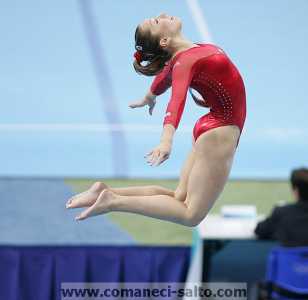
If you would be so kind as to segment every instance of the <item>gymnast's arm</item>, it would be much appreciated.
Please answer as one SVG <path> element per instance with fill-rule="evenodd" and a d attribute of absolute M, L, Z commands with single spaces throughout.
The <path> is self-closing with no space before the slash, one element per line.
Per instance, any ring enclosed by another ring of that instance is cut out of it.
<path fill-rule="evenodd" d="M 161 137 L 160 145 L 150 152 L 148 155 L 150 155 L 148 163 L 149 161 L 153 165 L 159 165 L 168 158 L 171 152 L 172 145 L 173 141 L 173 137 L 175 132 L 178 127 L 185 105 L 188 88 L 190 84 L 192 76 L 192 72 L 190 67 L 185 61 L 181 62 L 179 61 L 174 66 L 172 72 L 172 89 L 171 98 L 168 104 L 163 124 L 163 129 Z"/>
<path fill-rule="evenodd" d="M 165 117 L 163 122 L 164 128 L 169 124 L 173 126 L 175 130 L 178 128 L 183 112 L 186 100 L 188 88 L 192 79 L 192 75 L 193 71 L 192 72 L 191 62 L 190 62 L 184 58 L 181 61 L 181 59 L 174 65 L 172 73 L 172 88 L 171 97 L 166 109 Z"/>
<path fill-rule="evenodd" d="M 149 113 L 151 116 L 156 103 L 156 98 L 157 96 L 162 94 L 163 93 L 169 88 L 171 84 L 170 74 L 170 69 L 169 65 L 168 65 L 163 68 L 163 69 L 155 78 L 152 83 L 150 89 L 141 101 L 140 100 L 136 102 L 130 104 L 129 107 L 133 108 L 142 107 L 148 105 L 149 107 Z"/>
<path fill-rule="evenodd" d="M 163 69 L 154 79 L 151 85 L 149 93 L 153 95 L 158 96 L 164 93 L 171 85 L 171 74 L 170 65 L 166 65 Z"/>

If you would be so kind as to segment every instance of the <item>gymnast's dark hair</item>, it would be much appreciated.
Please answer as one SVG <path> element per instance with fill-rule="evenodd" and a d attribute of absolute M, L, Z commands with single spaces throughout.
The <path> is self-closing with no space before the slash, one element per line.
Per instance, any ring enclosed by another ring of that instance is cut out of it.
<path fill-rule="evenodd" d="M 290 177 L 292 187 L 297 189 L 298 191 L 300 200 L 303 201 L 308 202 L 308 169 L 306 168 L 300 168 L 298 169 L 294 169 L 291 174 L 291 179 Z"/>
<path fill-rule="evenodd" d="M 161 72 L 165 65 L 167 61 L 171 59 L 171 54 L 165 50 L 161 48 L 160 43 L 160 38 L 152 35 L 150 31 L 145 30 L 141 30 L 138 25 L 135 32 L 135 47 L 139 54 L 140 52 L 140 61 L 136 60 L 134 61 L 133 65 L 137 73 L 142 74 L 148 76 L 152 76 L 156 75 Z M 148 62 L 144 65 L 140 64 L 144 61 Z"/>

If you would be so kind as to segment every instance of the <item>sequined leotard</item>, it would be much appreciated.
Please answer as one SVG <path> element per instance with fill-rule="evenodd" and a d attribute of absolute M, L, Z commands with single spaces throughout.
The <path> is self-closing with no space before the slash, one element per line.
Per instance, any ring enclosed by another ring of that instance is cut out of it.
<path fill-rule="evenodd" d="M 171 98 L 167 106 L 164 124 L 171 124 L 177 129 L 184 109 L 188 88 L 191 88 L 199 92 L 203 97 L 202 101 L 194 99 L 198 105 L 210 108 L 210 112 L 201 117 L 196 123 L 193 130 L 193 134 L 195 141 L 203 133 L 213 128 L 228 125 L 237 125 L 242 133 L 246 115 L 246 100 L 244 83 L 238 70 L 228 57 L 223 50 L 216 46 L 209 44 L 197 44 L 198 46 L 193 47 L 178 53 L 164 68 L 155 78 L 151 86 L 151 92 L 156 95 L 162 94 L 172 85 Z"/>

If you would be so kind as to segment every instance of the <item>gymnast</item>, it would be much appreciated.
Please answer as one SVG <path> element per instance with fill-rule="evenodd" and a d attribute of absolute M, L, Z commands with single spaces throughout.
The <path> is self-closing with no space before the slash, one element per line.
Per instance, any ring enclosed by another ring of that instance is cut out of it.
<path fill-rule="evenodd" d="M 135 52 L 133 65 L 137 73 L 149 76 L 155 76 L 150 89 L 142 100 L 129 105 L 133 108 L 147 106 L 151 115 L 156 102 L 156 97 L 162 94 L 171 86 L 171 97 L 167 106 L 159 145 L 146 155 L 147 162 L 153 166 L 159 165 L 169 158 L 172 148 L 173 137 L 178 126 L 184 109 L 187 94 L 189 90 L 195 103 L 201 106 L 209 108 L 209 112 L 198 119 L 193 129 L 193 143 L 192 148 L 182 168 L 178 185 L 174 191 L 163 187 L 154 185 L 117 188 L 112 188 L 101 182 L 95 182 L 88 190 L 69 199 L 66 204 L 67 208 L 85 208 L 75 219 L 81 221 L 90 217 L 116 211 L 133 213 L 168 221 L 192 227 L 198 225 L 206 216 L 224 188 L 230 172 L 246 117 L 246 100 L 244 83 L 238 70 L 228 56 L 220 47 L 210 44 L 196 44 L 185 38 L 182 32 L 182 23 L 179 17 L 162 14 L 157 17 L 146 19 L 135 29 Z M 202 97 L 196 96 L 193 90 L 197 91 Z"/>

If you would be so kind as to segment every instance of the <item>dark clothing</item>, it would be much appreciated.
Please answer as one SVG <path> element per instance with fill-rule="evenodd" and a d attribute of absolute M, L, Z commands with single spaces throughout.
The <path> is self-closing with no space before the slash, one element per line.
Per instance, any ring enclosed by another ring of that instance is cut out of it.
<path fill-rule="evenodd" d="M 271 215 L 263 221 L 258 224 L 255 230 L 256 235 L 261 239 L 267 239 L 276 240 L 280 242 L 284 246 L 291 247 L 308 246 L 308 201 L 299 201 L 296 203 L 287 205 L 274 208 Z"/>

